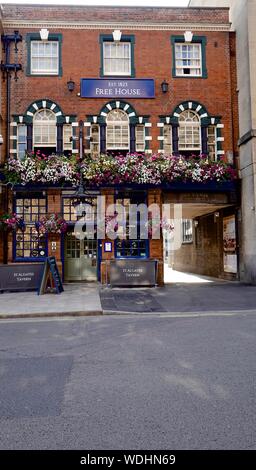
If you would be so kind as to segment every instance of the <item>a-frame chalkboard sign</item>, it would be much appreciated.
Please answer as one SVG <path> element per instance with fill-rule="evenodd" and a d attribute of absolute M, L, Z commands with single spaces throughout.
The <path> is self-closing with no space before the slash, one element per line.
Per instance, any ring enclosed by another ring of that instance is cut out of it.
<path fill-rule="evenodd" d="M 59 272 L 56 261 L 55 257 L 47 257 L 45 262 L 44 269 L 40 285 L 38 291 L 38 295 L 41 295 L 45 293 L 47 288 L 47 283 L 50 277 L 52 279 L 57 294 L 59 294 L 64 291 L 64 290 Z"/>

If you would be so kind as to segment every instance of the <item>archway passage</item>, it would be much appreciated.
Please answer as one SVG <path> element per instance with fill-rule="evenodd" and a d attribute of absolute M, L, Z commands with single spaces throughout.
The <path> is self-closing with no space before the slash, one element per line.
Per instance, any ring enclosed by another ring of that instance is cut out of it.
<path fill-rule="evenodd" d="M 239 258 L 237 236 L 237 209 L 235 204 L 231 202 L 229 195 L 224 193 L 166 192 L 164 196 L 164 202 L 169 209 L 174 228 L 172 232 L 163 230 L 164 264 L 164 283 L 204 283 L 218 280 L 226 280 L 233 281 L 238 280 L 238 262 Z"/>

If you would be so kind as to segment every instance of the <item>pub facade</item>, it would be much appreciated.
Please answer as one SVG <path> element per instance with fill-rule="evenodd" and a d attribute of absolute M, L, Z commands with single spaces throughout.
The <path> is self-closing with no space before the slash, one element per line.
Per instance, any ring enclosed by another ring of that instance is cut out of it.
<path fill-rule="evenodd" d="M 3 36 L 4 58 L 2 67 L 3 119 L 5 161 L 1 171 L 5 195 L 4 211 L 22 218 L 25 226 L 1 234 L 2 263 L 41 262 L 48 256 L 55 256 L 64 281 L 99 281 L 104 284 L 109 282 L 112 266 L 119 263 L 135 266 L 142 262 L 155 261 L 156 283 L 160 285 L 164 282 L 164 258 L 176 268 L 237 280 L 238 270 L 236 245 L 228 249 L 223 226 L 227 226 L 239 236 L 239 193 L 236 180 L 238 127 L 236 117 L 235 37 L 230 28 L 227 8 L 213 9 L 15 5 L 3 4 Z M 182 244 L 171 256 L 163 248 L 169 234 L 146 238 L 139 233 L 136 238 L 118 236 L 121 226 L 115 228 L 116 236 L 114 240 L 103 230 L 99 239 L 97 235 L 98 212 L 104 196 L 104 222 L 116 220 L 115 205 L 128 207 L 132 204 L 158 205 L 169 204 L 171 216 L 175 218 L 175 205 L 182 206 L 181 232 Z M 87 217 L 86 211 L 76 212 L 81 203 L 91 208 L 87 225 L 93 224 L 93 236 L 77 237 L 77 220 Z M 60 225 L 54 234 L 45 228 L 52 216 Z M 67 226 L 62 232 L 61 223 Z M 43 228 L 42 217 L 46 220 Z"/>

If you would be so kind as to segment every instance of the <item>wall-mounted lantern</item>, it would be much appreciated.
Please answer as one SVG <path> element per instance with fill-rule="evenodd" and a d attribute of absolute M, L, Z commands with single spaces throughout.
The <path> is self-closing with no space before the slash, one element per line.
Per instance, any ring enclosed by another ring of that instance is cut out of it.
<path fill-rule="evenodd" d="M 169 86 L 168 81 L 167 83 L 165 79 L 161 84 L 161 87 L 162 93 L 167 93 L 168 91 Z"/>
<path fill-rule="evenodd" d="M 75 86 L 75 82 L 70 78 L 70 79 L 67 83 L 68 90 L 71 92 L 74 90 Z"/>

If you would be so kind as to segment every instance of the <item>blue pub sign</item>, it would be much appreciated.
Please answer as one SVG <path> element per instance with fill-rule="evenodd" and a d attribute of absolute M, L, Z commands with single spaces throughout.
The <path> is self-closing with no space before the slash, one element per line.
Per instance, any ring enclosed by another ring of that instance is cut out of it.
<path fill-rule="evenodd" d="M 151 98 L 155 98 L 155 85 L 153 79 L 117 79 L 113 78 L 105 79 L 88 79 L 82 78 L 81 83 L 80 96 L 83 98 Z"/>

